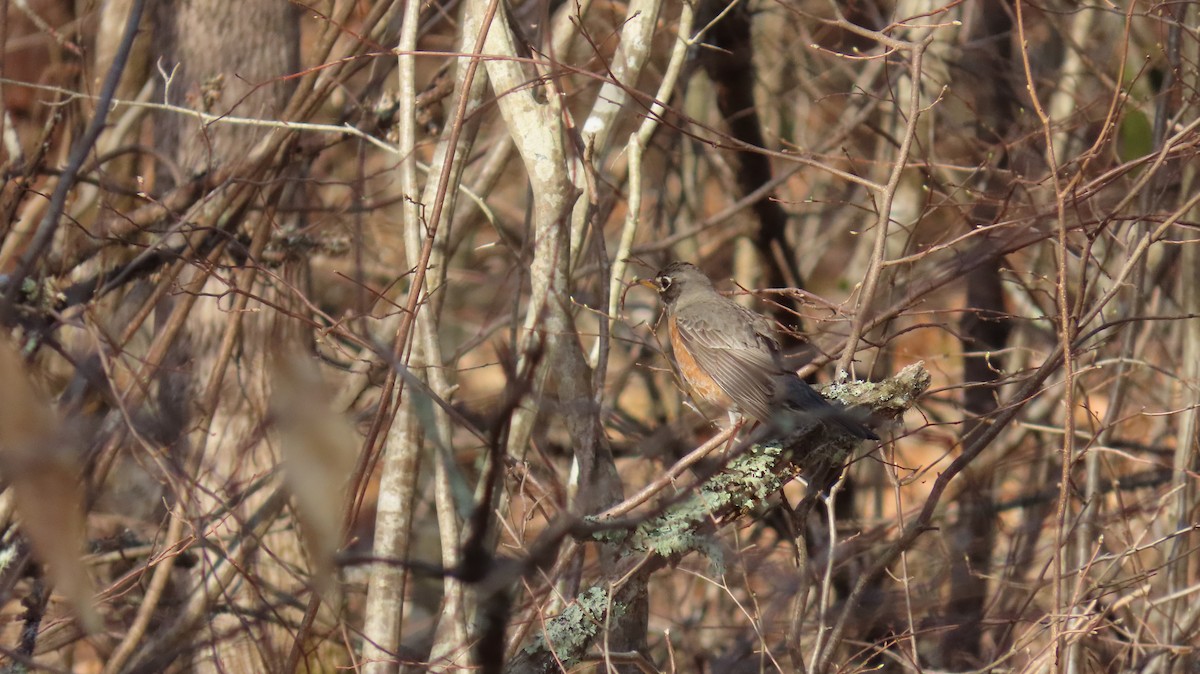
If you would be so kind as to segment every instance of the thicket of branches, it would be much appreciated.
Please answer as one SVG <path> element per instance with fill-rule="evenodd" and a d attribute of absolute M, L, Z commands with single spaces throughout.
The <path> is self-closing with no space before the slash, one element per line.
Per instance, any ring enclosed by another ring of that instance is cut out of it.
<path fill-rule="evenodd" d="M 1200 420 L 1200 161 L 1200 3 L 1125 0 L 610 2 L 175 0 L 3 1 L 0 232 L 0 592 L 5 620 L 0 657 L 12 671 L 462 671 L 943 671 L 1186 672 L 1200 666 L 1197 425 Z M 723 412 L 693 407 L 673 371 L 656 296 L 628 283 L 673 259 L 694 261 L 745 304 L 775 319 L 792 364 L 833 398 L 874 409 L 882 443 L 856 444 L 816 426 L 773 439 L 762 430 L 722 431 Z"/>

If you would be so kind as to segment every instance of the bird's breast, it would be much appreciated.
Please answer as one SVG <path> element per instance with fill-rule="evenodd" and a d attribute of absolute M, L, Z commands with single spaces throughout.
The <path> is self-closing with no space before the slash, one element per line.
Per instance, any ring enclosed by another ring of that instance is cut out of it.
<path fill-rule="evenodd" d="M 725 393 L 692 354 L 681 337 L 675 318 L 671 316 L 668 320 L 668 324 L 674 359 L 680 374 L 690 388 L 693 395 L 713 403 L 728 406 L 731 402 Z"/>

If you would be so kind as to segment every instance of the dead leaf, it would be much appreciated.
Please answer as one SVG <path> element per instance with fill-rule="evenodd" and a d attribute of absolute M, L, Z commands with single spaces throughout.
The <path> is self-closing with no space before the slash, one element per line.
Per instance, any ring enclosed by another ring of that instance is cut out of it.
<path fill-rule="evenodd" d="M 48 400 L 33 383 L 17 350 L 6 339 L 0 341 L 0 421 L 0 469 L 13 494 L 22 529 L 36 556 L 47 565 L 49 576 L 57 589 L 74 607 L 84 627 L 91 632 L 101 630 L 102 623 L 93 603 L 94 593 L 91 580 L 82 561 L 86 540 L 83 486 L 78 462 L 79 446 Z"/>
<path fill-rule="evenodd" d="M 312 361 L 296 349 L 273 358 L 273 416 L 280 440 L 285 480 L 293 496 L 304 540 L 316 565 L 314 580 L 323 593 L 333 587 L 334 557 L 343 542 L 342 518 L 346 505 L 347 489 L 359 443 L 359 434 L 349 419 L 329 407 L 330 396 L 326 385 Z"/>

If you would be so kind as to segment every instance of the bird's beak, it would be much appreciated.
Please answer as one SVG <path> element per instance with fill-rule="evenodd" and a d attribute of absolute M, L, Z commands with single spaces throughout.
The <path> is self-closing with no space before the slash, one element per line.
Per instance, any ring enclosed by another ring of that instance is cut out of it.
<path fill-rule="evenodd" d="M 653 279 L 635 279 L 634 284 L 648 288 L 657 291 L 658 287 Z"/>

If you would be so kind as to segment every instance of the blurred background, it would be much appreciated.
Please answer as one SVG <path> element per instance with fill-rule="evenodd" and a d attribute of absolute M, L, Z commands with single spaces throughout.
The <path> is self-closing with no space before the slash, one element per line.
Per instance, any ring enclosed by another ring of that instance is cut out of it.
<path fill-rule="evenodd" d="M 149 672 L 438 671 L 1197 671 L 1200 625 L 1196 442 L 1200 397 L 1200 193 L 1197 177 L 1200 2 L 835 0 L 541 1 L 7 0 L 0 3 L 0 320 L 0 657 L 7 671 Z M 702 509 L 667 538 L 661 525 L 720 477 L 722 461 L 677 462 L 718 434 L 725 415 L 693 406 L 675 374 L 655 293 L 629 284 L 677 258 L 699 264 L 724 292 L 776 321 L 789 363 L 815 383 L 870 380 L 862 399 L 895 417 L 825 481 L 793 480 L 803 461 L 773 460 L 754 496 Z M 918 401 L 881 389 L 894 374 L 919 362 L 932 383 Z"/>

